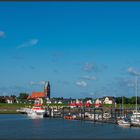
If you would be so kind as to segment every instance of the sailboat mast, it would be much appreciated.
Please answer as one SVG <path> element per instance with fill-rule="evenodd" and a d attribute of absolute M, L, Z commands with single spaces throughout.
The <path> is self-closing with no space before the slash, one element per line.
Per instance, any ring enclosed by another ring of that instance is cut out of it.
<path fill-rule="evenodd" d="M 137 82 L 138 78 L 137 80 L 137 75 L 135 78 L 135 87 L 136 99 L 136 112 L 137 110 L 137 84 L 138 86 Z"/>
<path fill-rule="evenodd" d="M 123 95 L 122 98 L 122 115 L 124 115 L 123 103 Z"/>

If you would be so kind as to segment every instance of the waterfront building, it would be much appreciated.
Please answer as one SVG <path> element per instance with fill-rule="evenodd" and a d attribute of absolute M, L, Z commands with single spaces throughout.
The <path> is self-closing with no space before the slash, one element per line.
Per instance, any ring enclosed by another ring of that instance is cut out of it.
<path fill-rule="evenodd" d="M 16 102 L 16 99 L 13 97 L 5 96 L 4 98 L 5 102 L 9 104 L 14 104 L 12 103 Z"/>
<path fill-rule="evenodd" d="M 105 96 L 107 97 L 103 97 L 102 101 L 104 105 L 110 106 L 115 105 L 115 98 L 111 96 Z"/>
<path fill-rule="evenodd" d="M 44 91 L 38 92 L 35 91 L 31 93 L 33 94 L 30 96 L 29 95 L 27 99 L 30 100 L 35 100 L 36 103 L 40 102 L 41 104 L 42 102 L 41 98 L 42 99 L 48 99 L 46 98 L 50 99 L 50 83 L 49 82 L 45 82 L 44 89 Z"/>
<path fill-rule="evenodd" d="M 94 106 L 97 107 L 101 107 L 102 105 L 102 100 L 100 99 L 96 99 Z"/>

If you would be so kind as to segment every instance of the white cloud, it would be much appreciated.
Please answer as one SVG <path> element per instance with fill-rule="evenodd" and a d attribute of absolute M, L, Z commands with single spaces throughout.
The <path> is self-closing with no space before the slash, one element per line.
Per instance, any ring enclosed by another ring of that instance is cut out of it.
<path fill-rule="evenodd" d="M 37 45 L 38 41 L 38 39 L 33 39 L 31 40 L 30 40 L 18 46 L 17 48 L 22 48 L 31 47 Z"/>
<path fill-rule="evenodd" d="M 83 87 L 86 87 L 87 85 L 88 84 L 84 81 L 78 81 L 77 80 L 76 85 Z"/>
<path fill-rule="evenodd" d="M 45 81 L 41 81 L 37 82 L 31 81 L 30 84 L 33 85 L 44 85 L 45 83 Z"/>
<path fill-rule="evenodd" d="M 0 31 L 0 37 L 4 37 L 5 36 L 5 32 L 4 31 Z"/>
<path fill-rule="evenodd" d="M 86 75 L 87 76 L 83 76 L 82 78 L 88 80 L 94 80 L 98 79 L 94 76 L 90 76 Z"/>
<path fill-rule="evenodd" d="M 45 81 L 41 81 L 37 83 L 40 85 L 44 85 L 45 83 Z"/>
<path fill-rule="evenodd" d="M 129 73 L 136 76 L 140 76 L 140 72 L 131 67 L 129 67 L 128 70 Z"/>
<path fill-rule="evenodd" d="M 92 71 L 94 67 L 93 64 L 90 63 L 86 63 L 84 67 L 84 70 L 88 72 L 91 72 Z"/>

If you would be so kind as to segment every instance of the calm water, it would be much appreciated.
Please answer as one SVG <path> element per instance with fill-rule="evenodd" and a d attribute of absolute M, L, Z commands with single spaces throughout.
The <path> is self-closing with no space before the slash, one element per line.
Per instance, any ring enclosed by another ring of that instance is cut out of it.
<path fill-rule="evenodd" d="M 135 127 L 127 128 L 123 128 L 114 124 L 96 123 L 88 121 L 69 120 L 57 119 L 51 119 L 47 118 L 41 119 L 34 120 L 36 119 L 30 119 L 25 115 L 0 115 L 0 138 L 50 138 L 139 138 L 140 136 L 140 128 L 133 128 Z"/>

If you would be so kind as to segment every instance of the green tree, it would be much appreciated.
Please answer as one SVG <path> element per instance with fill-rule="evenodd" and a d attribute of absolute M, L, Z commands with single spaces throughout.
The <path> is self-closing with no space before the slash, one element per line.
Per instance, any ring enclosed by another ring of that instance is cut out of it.
<path fill-rule="evenodd" d="M 30 95 L 27 93 L 20 93 L 18 97 L 18 98 L 22 100 L 23 99 L 28 99 L 26 98 Z"/>
<path fill-rule="evenodd" d="M 136 102 L 136 96 L 132 96 L 130 99 L 130 103 L 133 104 L 137 103 Z"/>
<path fill-rule="evenodd" d="M 122 97 L 116 97 L 116 102 L 117 104 L 121 104 L 122 102 Z"/>
<path fill-rule="evenodd" d="M 5 101 L 4 96 L 0 96 L 0 103 L 5 103 Z"/>

